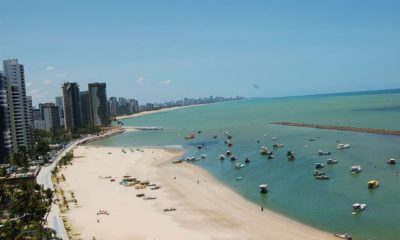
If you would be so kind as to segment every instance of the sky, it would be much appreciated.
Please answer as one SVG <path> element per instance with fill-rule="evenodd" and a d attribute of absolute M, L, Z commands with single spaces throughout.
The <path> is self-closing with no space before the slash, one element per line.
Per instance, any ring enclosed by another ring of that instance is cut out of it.
<path fill-rule="evenodd" d="M 396 88 L 400 88 L 400 1 L 352 0 L 291 0 L 270 1 L 266 0 L 188 0 L 184 1 L 170 0 L 122 1 L 82 0 L 56 1 L 49 0 L 23 1 L 12 1 L 0 0 L 0 59 L 17 58 L 25 67 L 27 94 L 33 96 L 34 103 L 53 101 L 55 96 L 61 95 L 61 83 L 66 82 L 78 82 L 85 91 L 89 82 L 107 82 L 107 96 L 135 98 L 141 103 L 150 102 L 160 102 L 188 97 L 203 97 L 213 95 L 255 97 L 271 97 Z"/>

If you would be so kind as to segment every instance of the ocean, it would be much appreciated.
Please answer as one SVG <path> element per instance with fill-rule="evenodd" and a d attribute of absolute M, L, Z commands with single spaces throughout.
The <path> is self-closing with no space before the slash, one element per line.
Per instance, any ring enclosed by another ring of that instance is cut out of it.
<path fill-rule="evenodd" d="M 306 224 L 328 232 L 350 233 L 354 239 L 377 240 L 390 240 L 399 239 L 400 233 L 398 226 L 400 218 L 400 177 L 398 165 L 390 165 L 386 163 L 387 159 L 394 158 L 400 161 L 400 136 L 383 135 L 274 125 L 270 123 L 279 121 L 400 130 L 400 90 L 351 93 L 278 98 L 261 98 L 205 105 L 164 112 L 122 120 L 126 126 L 161 126 L 165 130 L 132 132 L 118 135 L 96 142 L 95 144 L 109 146 L 159 146 L 180 145 L 185 148 L 187 157 L 194 156 L 199 158 L 203 154 L 207 154 L 207 158 L 192 163 L 205 169 L 227 186 L 254 203 Z M 252 161 L 243 168 L 234 168 L 235 162 L 228 159 L 221 161 L 218 156 L 224 153 L 229 149 L 224 143 L 226 131 L 231 135 L 233 145 L 230 149 L 242 164 L 247 157 Z M 316 162 L 325 163 L 324 172 L 330 176 L 330 180 L 317 180 L 312 177 Z M 362 212 L 352 216 L 352 204 L 357 202 L 366 203 L 368 207 Z M 259 154 L 261 146 L 266 146 L 274 152 L 274 158 L 270 160 Z M 366 187 L 369 179 L 376 179 L 380 181 L 380 186 L 372 191 Z M 362 172 L 354 176 L 348 172 L 353 165 L 361 165 Z M 259 184 L 268 183 L 270 191 L 266 194 L 259 194 Z M 289 149 L 295 152 L 296 160 L 288 161 L 285 155 Z M 350 143 L 350 149 L 336 150 L 337 143 Z M 333 152 L 330 156 L 318 156 L 318 150 Z M 338 164 L 326 165 L 327 158 L 338 159 Z M 183 138 L 193 132 L 197 134 L 191 141 Z M 277 149 L 272 148 L 273 143 L 282 143 L 285 147 Z M 197 150 L 198 144 L 205 144 L 203 149 Z M 308 141 L 311 137 L 316 141 Z M 242 180 L 235 179 L 242 176 Z"/>

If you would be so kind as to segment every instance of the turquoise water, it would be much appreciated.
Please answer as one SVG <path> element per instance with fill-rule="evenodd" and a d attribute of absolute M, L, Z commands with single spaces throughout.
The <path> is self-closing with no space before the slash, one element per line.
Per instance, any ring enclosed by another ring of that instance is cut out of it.
<path fill-rule="evenodd" d="M 381 135 L 270 125 L 275 121 L 285 121 L 400 130 L 400 91 L 386 93 L 351 94 L 264 99 L 255 99 L 187 108 L 124 120 L 126 126 L 157 126 L 166 128 L 161 131 L 146 131 L 122 134 L 99 141 L 97 144 L 109 146 L 152 146 L 181 145 L 185 147 L 187 156 L 199 156 L 205 152 L 209 158 L 193 163 L 204 168 L 225 184 L 246 198 L 260 205 L 309 225 L 331 232 L 347 232 L 352 234 L 355 239 L 399 239 L 400 201 L 400 177 L 394 174 L 400 170 L 398 164 L 392 167 L 385 162 L 389 158 L 400 159 L 400 136 Z M 242 169 L 234 169 L 234 163 L 227 159 L 223 161 L 218 160 L 218 156 L 228 150 L 224 143 L 223 131 L 228 131 L 233 137 L 232 141 L 234 145 L 231 150 L 239 159 L 242 163 L 247 156 L 253 161 Z M 339 159 L 339 164 L 327 166 L 322 169 L 331 179 L 323 181 L 315 180 L 312 175 L 315 162 L 326 162 L 327 158 Z M 285 147 L 281 149 L 273 149 L 276 158 L 269 160 L 259 154 L 260 146 L 267 146 L 271 149 L 274 142 L 284 143 Z M 363 213 L 351 215 L 351 205 L 356 202 L 366 203 L 368 207 Z M 377 189 L 367 190 L 368 179 L 378 179 L 381 184 Z M 270 193 L 263 195 L 259 194 L 258 185 L 266 182 L 270 187 Z M 357 164 L 362 166 L 362 173 L 352 176 L 349 172 L 350 167 Z M 350 150 L 336 150 L 337 140 L 343 143 L 351 143 Z M 297 156 L 295 161 L 288 162 L 285 155 L 287 150 L 293 150 Z M 193 140 L 185 140 L 184 136 L 199 130 L 203 131 Z M 333 155 L 321 157 L 317 154 L 318 150 L 331 151 Z M 197 150 L 196 145 L 205 143 L 205 149 Z M 244 178 L 240 181 L 234 180 L 239 176 Z M 273 141 L 271 137 L 278 137 L 278 141 Z M 316 138 L 314 142 L 307 141 L 310 138 Z M 211 137 L 218 134 L 217 140 Z"/>

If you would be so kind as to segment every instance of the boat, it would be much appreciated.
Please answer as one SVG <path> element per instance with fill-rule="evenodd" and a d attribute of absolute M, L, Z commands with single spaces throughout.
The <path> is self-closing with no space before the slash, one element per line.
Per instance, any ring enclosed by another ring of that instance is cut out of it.
<path fill-rule="evenodd" d="M 231 142 L 228 140 L 224 140 L 225 145 L 226 144 L 229 144 Z"/>
<path fill-rule="evenodd" d="M 237 177 L 236 180 L 238 180 L 238 181 L 243 179 L 243 177 L 239 176 L 241 177 Z"/>
<path fill-rule="evenodd" d="M 392 165 L 396 164 L 396 160 L 392 158 L 390 159 L 388 159 L 387 162 L 388 164 Z"/>
<path fill-rule="evenodd" d="M 226 153 L 227 156 L 230 156 L 232 154 L 231 151 L 228 150 Z"/>
<path fill-rule="evenodd" d="M 339 150 L 344 149 L 348 149 L 350 146 L 350 144 L 337 144 L 337 149 Z"/>
<path fill-rule="evenodd" d="M 215 139 L 219 136 L 216 135 L 214 135 L 213 138 Z"/>
<path fill-rule="evenodd" d="M 241 163 L 236 163 L 235 166 L 235 168 L 241 168 L 245 167 L 245 164 Z"/>
<path fill-rule="evenodd" d="M 312 138 L 310 138 L 309 141 L 316 141 L 316 139 Z"/>
<path fill-rule="evenodd" d="M 326 180 L 330 178 L 329 176 L 325 175 L 321 175 L 317 176 L 314 176 L 315 179 L 324 180 Z"/>
<path fill-rule="evenodd" d="M 228 139 L 232 139 L 232 136 L 230 135 L 227 136 Z"/>
<path fill-rule="evenodd" d="M 207 158 L 207 155 L 206 154 L 202 154 L 201 157 L 203 159 Z"/>
<path fill-rule="evenodd" d="M 204 144 L 201 144 L 197 146 L 197 149 L 201 149 L 204 148 Z"/>
<path fill-rule="evenodd" d="M 350 170 L 350 173 L 355 174 L 357 174 L 361 172 L 361 167 L 358 165 L 354 166 L 352 166 Z"/>
<path fill-rule="evenodd" d="M 232 147 L 234 145 L 232 143 L 228 143 L 227 145 L 228 147 Z"/>
<path fill-rule="evenodd" d="M 354 203 L 352 206 L 353 212 L 360 212 L 364 210 L 367 206 L 366 204 Z"/>
<path fill-rule="evenodd" d="M 252 161 L 248 158 L 246 158 L 245 161 L 245 163 L 250 163 Z"/>
<path fill-rule="evenodd" d="M 273 137 L 272 140 L 277 140 L 278 138 L 277 137 Z"/>
<path fill-rule="evenodd" d="M 314 171 L 313 175 L 316 176 L 322 176 L 326 174 L 322 171 L 318 170 L 314 170 Z"/>
<path fill-rule="evenodd" d="M 259 184 L 260 192 L 261 193 L 267 193 L 268 191 L 268 185 L 266 184 L 261 184 L 260 186 Z"/>
<path fill-rule="evenodd" d="M 319 152 L 318 150 L 318 153 L 320 156 L 325 155 L 329 155 L 332 153 L 330 152 L 325 152 L 320 150 Z"/>
<path fill-rule="evenodd" d="M 287 153 L 287 157 L 289 161 L 294 160 L 295 160 L 294 152 L 292 151 L 288 151 Z"/>
<path fill-rule="evenodd" d="M 338 160 L 334 159 L 327 159 L 327 164 L 337 164 L 338 162 Z"/>
<path fill-rule="evenodd" d="M 315 163 L 315 167 L 316 169 L 320 169 L 324 167 L 324 164 L 322 163 Z"/>
<path fill-rule="evenodd" d="M 268 158 L 267 156 L 268 159 L 273 159 L 274 157 L 274 155 L 272 154 L 268 154 Z"/>
<path fill-rule="evenodd" d="M 278 144 L 273 144 L 273 148 L 280 148 L 284 147 L 284 144 L 280 143 L 276 143 Z"/>
<path fill-rule="evenodd" d="M 268 151 L 268 148 L 264 146 L 262 148 L 261 146 L 260 154 L 263 155 L 267 155 Z"/>
<path fill-rule="evenodd" d="M 368 187 L 369 189 L 373 189 L 379 186 L 379 181 L 375 180 L 372 180 L 368 181 Z"/>
<path fill-rule="evenodd" d="M 191 134 L 190 135 L 185 137 L 186 140 L 193 139 L 195 138 L 195 134 L 193 133 Z"/>
<path fill-rule="evenodd" d="M 333 235 L 339 238 L 348 240 L 352 240 L 352 238 L 349 234 L 346 233 L 342 234 L 335 234 Z"/>
<path fill-rule="evenodd" d="M 238 159 L 234 156 L 233 156 L 229 159 L 232 161 L 236 161 Z"/>
<path fill-rule="evenodd" d="M 221 160 L 225 160 L 226 157 L 224 155 L 220 155 L 219 158 Z"/>

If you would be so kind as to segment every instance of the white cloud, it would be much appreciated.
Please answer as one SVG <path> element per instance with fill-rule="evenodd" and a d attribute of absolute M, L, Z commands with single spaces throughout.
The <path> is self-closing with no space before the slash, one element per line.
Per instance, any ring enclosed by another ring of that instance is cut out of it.
<path fill-rule="evenodd" d="M 143 77 L 139 77 L 136 81 L 137 83 L 141 83 L 144 82 L 145 78 Z"/>
<path fill-rule="evenodd" d="M 33 83 L 29 81 L 27 82 L 26 83 L 26 87 L 28 87 L 32 86 Z"/>
<path fill-rule="evenodd" d="M 47 85 L 53 84 L 52 83 L 52 81 L 50 80 L 44 80 L 44 84 Z"/>
<path fill-rule="evenodd" d="M 48 93 L 48 91 L 42 92 L 42 91 L 38 89 L 34 89 L 28 92 L 28 94 L 30 97 L 31 95 L 33 99 L 37 101 L 39 100 L 39 101 L 45 97 Z"/>
<path fill-rule="evenodd" d="M 65 73 L 58 73 L 56 76 L 60 78 L 64 78 L 68 75 Z"/>
<path fill-rule="evenodd" d="M 44 70 L 48 71 L 52 71 L 55 70 L 54 66 L 51 66 L 51 65 L 45 68 L 47 69 Z"/>
<path fill-rule="evenodd" d="M 172 83 L 172 81 L 170 80 L 163 80 L 165 81 L 160 81 L 159 84 L 164 85 L 168 85 Z"/>

